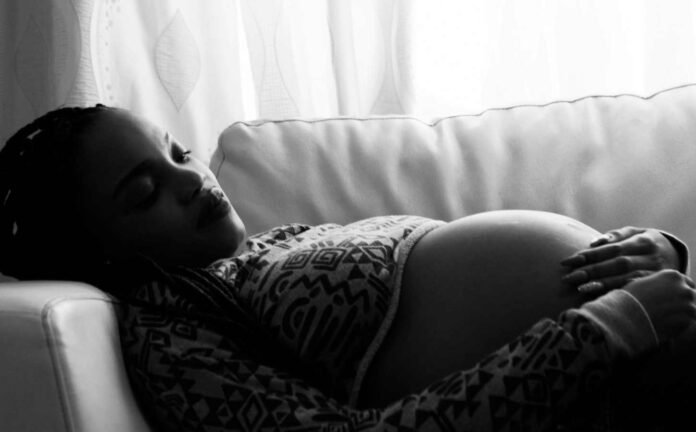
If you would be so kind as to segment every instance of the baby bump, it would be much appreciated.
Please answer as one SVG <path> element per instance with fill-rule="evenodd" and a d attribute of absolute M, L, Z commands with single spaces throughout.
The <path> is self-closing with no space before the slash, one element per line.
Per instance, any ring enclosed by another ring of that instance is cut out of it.
<path fill-rule="evenodd" d="M 454 371 L 468 369 L 484 357 L 515 338 L 543 317 L 556 318 L 561 311 L 578 306 L 588 299 L 560 280 L 564 273 L 560 260 L 587 246 L 598 235 L 597 231 L 573 219 L 552 213 L 513 210 L 481 213 L 457 220 L 432 231 L 419 241 L 412 251 L 405 268 L 398 310 L 391 329 L 364 378 L 359 404 L 364 407 L 379 406 L 410 393 L 417 392 Z"/>

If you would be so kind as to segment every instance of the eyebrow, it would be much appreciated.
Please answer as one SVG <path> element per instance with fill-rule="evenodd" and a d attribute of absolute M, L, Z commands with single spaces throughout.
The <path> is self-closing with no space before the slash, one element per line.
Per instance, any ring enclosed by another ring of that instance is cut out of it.
<path fill-rule="evenodd" d="M 118 183 L 114 191 L 113 196 L 114 199 L 118 197 L 121 194 L 128 184 L 151 169 L 153 162 L 152 160 L 146 160 L 140 163 L 121 179 Z"/>

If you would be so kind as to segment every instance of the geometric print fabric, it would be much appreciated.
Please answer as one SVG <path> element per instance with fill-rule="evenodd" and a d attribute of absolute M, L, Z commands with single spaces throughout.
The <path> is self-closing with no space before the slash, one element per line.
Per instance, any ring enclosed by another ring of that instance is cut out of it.
<path fill-rule="evenodd" d="M 125 308 L 122 333 L 127 368 L 135 391 L 149 418 L 165 430 L 198 431 L 496 431 L 604 430 L 600 410 L 574 410 L 583 401 L 601 400 L 601 389 L 606 382 L 613 362 L 601 330 L 584 316 L 571 311 L 564 312 L 557 322 L 547 319 L 539 322 L 521 337 L 492 354 L 471 369 L 452 373 L 417 394 L 409 395 L 381 409 L 357 410 L 330 397 L 304 380 L 272 365 L 264 359 L 250 357 L 242 346 L 189 317 L 190 324 L 200 329 L 195 338 L 170 331 L 175 321 L 146 319 L 152 313 L 160 315 L 162 309 L 133 304 Z M 520 358 L 518 363 L 509 362 L 508 358 Z"/>
<path fill-rule="evenodd" d="M 597 402 L 616 360 L 600 327 L 572 309 L 563 313 L 556 322 L 546 318 L 469 370 L 454 372 L 420 391 L 379 409 L 357 410 L 346 402 L 358 364 L 384 317 L 390 300 L 399 242 L 426 220 L 394 217 L 369 219 L 353 226 L 324 225 L 316 227 L 290 224 L 251 238 L 246 252 L 202 270 L 226 280 L 236 300 L 272 337 L 272 341 L 283 348 L 288 357 L 265 358 L 246 346 L 245 338 L 237 338 L 212 324 L 204 316 L 191 313 L 193 307 L 176 287 L 160 281 L 150 281 L 133 292 L 131 299 L 122 299 L 121 335 L 127 369 L 137 395 L 149 419 L 166 430 L 205 431 L 321 430 L 466 431 L 523 431 L 556 430 L 559 425 L 578 430 L 601 430 L 605 423 Z M 282 365 L 297 362 L 307 374 L 292 372 Z"/>

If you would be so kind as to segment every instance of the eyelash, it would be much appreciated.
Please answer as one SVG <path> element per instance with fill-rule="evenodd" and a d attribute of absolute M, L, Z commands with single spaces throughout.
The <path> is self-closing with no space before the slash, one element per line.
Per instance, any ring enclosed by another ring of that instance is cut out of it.
<path fill-rule="evenodd" d="M 178 163 L 186 163 L 190 161 L 191 159 L 191 150 L 181 150 L 179 154 L 175 155 L 174 160 Z"/>

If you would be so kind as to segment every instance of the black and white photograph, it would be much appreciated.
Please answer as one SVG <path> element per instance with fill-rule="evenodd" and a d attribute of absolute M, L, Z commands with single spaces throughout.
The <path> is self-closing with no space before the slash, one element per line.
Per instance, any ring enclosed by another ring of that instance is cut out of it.
<path fill-rule="evenodd" d="M 0 0 L 0 432 L 686 432 L 696 429 L 696 285 L 691 275 L 696 235 L 696 2 L 689 0 Z"/>

